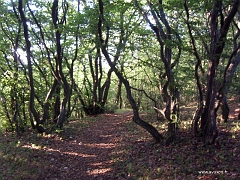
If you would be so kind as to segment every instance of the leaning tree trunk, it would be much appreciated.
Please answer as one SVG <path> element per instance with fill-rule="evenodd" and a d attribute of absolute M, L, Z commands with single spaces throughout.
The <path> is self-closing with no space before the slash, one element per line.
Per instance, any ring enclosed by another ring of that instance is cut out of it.
<path fill-rule="evenodd" d="M 140 126 L 150 133 L 155 140 L 156 142 L 160 142 L 163 138 L 163 136 L 151 125 L 144 121 L 140 118 L 137 105 L 133 97 L 131 92 L 131 88 L 128 81 L 123 76 L 118 70 L 115 65 L 111 60 L 111 59 L 107 50 L 107 40 L 105 41 L 103 40 L 102 31 L 102 24 L 104 20 L 103 8 L 103 4 L 102 0 L 98 0 L 99 4 L 99 13 L 98 28 L 99 40 L 101 44 L 101 49 L 108 63 L 117 76 L 122 82 L 125 86 L 127 94 L 127 97 L 132 107 L 134 115 L 133 117 L 133 121 Z"/>
<path fill-rule="evenodd" d="M 164 76 L 160 77 L 166 79 L 162 89 L 161 88 L 164 103 L 165 105 L 164 110 L 154 108 L 161 112 L 164 117 L 168 122 L 168 138 L 167 143 L 171 143 L 175 138 L 175 133 L 177 129 L 178 123 L 179 112 L 178 108 L 179 108 L 178 102 L 179 98 L 179 93 L 175 85 L 173 69 L 175 65 L 178 61 L 180 57 L 180 54 L 173 64 L 171 61 L 172 59 L 172 47 L 170 47 L 164 42 L 171 42 L 173 34 L 172 30 L 169 24 L 164 11 L 162 1 L 158 1 L 158 9 L 156 9 L 150 1 L 146 2 L 149 8 L 149 12 L 145 11 L 140 5 L 137 0 L 134 0 L 135 4 L 146 21 L 155 34 L 157 41 L 159 45 L 159 50 L 160 58 L 164 66 Z M 149 13 L 151 13 L 151 16 L 156 24 L 153 24 L 149 17 Z M 179 45 L 179 55 L 181 52 L 181 48 Z"/>

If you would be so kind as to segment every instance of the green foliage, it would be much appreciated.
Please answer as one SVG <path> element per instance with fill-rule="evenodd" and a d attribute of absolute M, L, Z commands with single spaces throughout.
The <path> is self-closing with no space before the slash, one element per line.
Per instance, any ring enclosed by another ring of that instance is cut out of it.
<path fill-rule="evenodd" d="M 117 108 L 115 104 L 118 85 L 118 78 L 112 72 L 110 88 L 106 105 L 101 107 L 101 93 L 109 68 L 104 56 L 101 51 L 97 60 L 97 48 L 99 48 L 98 29 L 99 6 L 97 1 L 87 2 L 81 0 L 78 8 L 78 1 L 64 3 L 59 1 L 59 29 L 61 33 L 61 40 L 63 73 L 70 85 L 71 95 L 69 106 L 70 112 L 82 111 L 84 106 L 88 107 L 95 103 L 106 112 L 114 112 Z M 137 102 L 141 111 L 153 111 L 154 99 L 160 107 L 164 106 L 161 91 L 166 81 L 164 65 L 160 57 L 160 49 L 155 34 L 146 22 L 133 1 L 119 0 L 117 1 L 104 1 L 104 21 L 102 26 L 105 39 L 109 35 L 107 46 L 112 59 L 119 57 L 115 64 L 119 71 L 123 67 L 122 73 L 133 88 L 138 89 L 132 91 L 133 96 Z M 30 114 L 28 109 L 29 95 L 29 81 L 25 50 L 26 46 L 23 39 L 23 30 L 18 17 L 17 1 L 15 1 L 15 13 L 11 2 L 1 1 L 0 6 L 1 18 L 0 47 L 0 85 L 1 89 L 0 96 L 7 104 L 5 109 L 2 100 L 0 104 L 1 119 L 0 123 L 1 129 L 10 128 L 17 123 L 9 121 L 13 118 L 13 103 L 18 103 L 19 110 L 17 120 L 26 126 L 30 126 Z M 39 1 L 24 1 L 24 9 L 28 22 L 31 46 L 31 56 L 33 71 L 35 94 L 35 107 L 41 119 L 43 112 L 43 105 L 52 87 L 56 75 L 53 71 L 59 68 L 55 60 L 56 52 L 55 30 L 52 23 L 52 2 Z M 164 47 L 171 48 L 172 64 L 178 59 L 180 47 L 181 51 L 179 60 L 173 68 L 174 81 L 171 86 L 179 89 L 182 101 L 181 106 L 197 99 L 196 84 L 194 73 L 196 60 L 191 47 L 189 34 L 186 25 L 186 16 L 182 0 L 168 0 L 163 2 L 163 5 L 159 5 L 159 1 L 151 1 L 156 12 L 163 7 L 172 30 L 171 39 L 163 39 Z M 200 80 L 203 86 L 207 86 L 206 73 L 208 69 L 208 53 L 204 43 L 208 45 L 211 40 L 208 15 L 214 4 L 207 1 L 197 1 L 191 0 L 187 2 L 190 12 L 190 18 L 189 22 L 192 27 L 192 32 L 201 61 L 202 68 L 205 73 Z M 221 64 L 217 70 L 216 83 L 222 84 L 222 75 L 225 70 L 229 56 L 232 52 L 234 36 L 236 29 L 233 23 L 226 41 L 225 48 L 220 60 Z M 46 101 L 50 103 L 48 122 L 47 126 L 52 123 L 54 115 L 54 107 L 57 96 L 61 101 L 64 96 L 63 86 L 60 84 L 60 93 L 53 93 L 53 97 Z M 240 86 L 238 79 L 240 72 L 238 67 L 233 78 L 233 82 L 229 88 L 230 93 L 235 95 Z M 96 72 L 100 82 L 98 86 L 98 102 L 94 101 L 93 88 L 96 82 Z M 147 10 L 152 23 L 156 25 L 149 11 L 148 1 L 138 1 Z M 129 106 L 124 88 L 122 87 L 121 97 L 124 106 Z M 180 121 L 172 114 L 173 123 Z M 231 1 L 223 1 L 227 8 Z M 92 57 L 93 70 L 90 66 L 90 56 Z M 27 3 L 32 11 L 34 18 L 28 8 Z M 11 118 L 6 116 L 7 110 Z M 119 44 L 122 33 L 122 43 Z M 100 63 L 103 68 L 100 70 Z M 15 54 L 18 56 L 17 62 Z M 109 26 L 109 32 L 106 31 Z M 164 33 L 167 30 L 163 28 Z M 119 48 L 119 54 L 116 53 Z M 70 75 L 73 70 L 73 76 Z"/>

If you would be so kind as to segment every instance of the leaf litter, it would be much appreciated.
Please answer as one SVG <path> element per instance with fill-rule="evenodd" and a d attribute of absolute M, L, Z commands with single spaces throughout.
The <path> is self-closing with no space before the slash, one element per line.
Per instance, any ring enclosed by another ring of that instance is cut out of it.
<path fill-rule="evenodd" d="M 123 113 L 107 114 L 100 115 L 96 117 L 91 117 L 92 120 L 86 125 L 82 126 L 81 121 L 70 121 L 66 126 L 64 130 L 58 133 L 41 135 L 37 135 L 33 132 L 24 134 L 18 139 L 11 133 L 4 133 L 0 141 L 0 162 L 2 165 L 0 168 L 0 179 L 5 180 L 11 179 L 54 180 L 66 180 L 71 179 L 84 180 L 101 179 L 105 180 L 126 179 L 160 179 L 177 179 L 240 179 L 240 139 L 239 134 L 238 121 L 234 120 L 230 120 L 227 125 L 223 124 L 219 124 L 220 133 L 216 144 L 211 146 L 204 147 L 201 141 L 193 137 L 190 130 L 182 128 L 178 133 L 179 140 L 167 146 L 155 143 L 149 134 L 132 122 L 132 114 L 129 110 Z M 151 121 L 151 119 L 142 114 L 142 117 Z M 158 129 L 161 130 L 160 124 Z"/>

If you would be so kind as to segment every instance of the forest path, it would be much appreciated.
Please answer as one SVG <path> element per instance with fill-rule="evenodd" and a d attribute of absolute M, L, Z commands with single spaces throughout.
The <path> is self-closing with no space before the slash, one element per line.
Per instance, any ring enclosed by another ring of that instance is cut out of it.
<path fill-rule="evenodd" d="M 0 180 L 118 180 L 151 179 L 157 180 L 168 179 L 172 179 L 176 180 L 185 179 L 193 180 L 200 179 L 240 179 L 240 130 L 239 121 L 236 117 L 236 113 L 240 105 L 231 103 L 231 117 L 228 123 L 223 123 L 219 124 L 219 136 L 216 144 L 211 146 L 203 146 L 203 143 L 197 139 L 193 138 L 189 124 L 183 122 L 180 129 L 177 142 L 165 147 L 162 143 L 156 144 L 148 133 L 132 122 L 132 111 L 127 110 L 121 113 L 103 114 L 96 116 L 89 116 L 83 119 L 73 119 L 64 125 L 63 131 L 58 130 L 50 134 L 38 135 L 34 129 L 30 129 L 20 137 L 16 138 L 13 133 L 4 133 L 0 139 Z M 224 172 L 223 174 L 204 174 L 198 172 L 205 171 Z M 155 117 L 148 117 L 142 114 L 142 117 L 151 122 L 156 122 Z M 167 127 L 154 123 L 161 130 Z"/>
<path fill-rule="evenodd" d="M 96 117 L 98 120 L 92 123 L 87 127 L 80 130 L 80 133 L 76 133 L 73 135 L 66 130 L 65 134 L 63 138 L 55 137 L 53 141 L 49 138 L 50 143 L 47 151 L 50 159 L 50 166 L 48 166 L 48 173 L 46 173 L 46 169 L 44 170 L 42 175 L 37 179 L 52 179 L 56 180 L 65 179 L 65 180 L 70 179 L 84 180 L 101 179 L 105 180 L 108 179 L 115 179 L 114 174 L 112 167 L 115 160 L 118 159 L 119 148 L 121 148 L 122 144 L 123 138 L 121 134 L 128 130 L 126 130 L 126 122 L 131 121 L 132 117 L 132 111 L 127 111 L 121 114 L 108 114 L 100 115 Z"/>
<path fill-rule="evenodd" d="M 82 121 L 89 121 L 86 127 L 78 127 L 81 123 L 78 121 L 70 121 L 70 122 L 64 132 L 60 133 L 60 136 L 51 137 L 48 141 L 49 142 L 48 147 L 45 151 L 48 155 L 44 157 L 51 161 L 42 172 L 38 179 L 55 180 L 100 180 L 133 179 L 131 172 L 137 173 L 137 169 L 135 169 L 134 164 L 139 166 L 142 162 L 142 166 L 139 167 L 140 171 L 147 167 L 161 167 L 168 168 L 169 159 L 166 163 L 158 162 L 159 157 L 165 156 L 172 151 L 172 147 L 158 148 L 162 145 L 155 145 L 149 138 L 151 139 L 150 135 L 143 137 L 135 132 L 139 127 L 132 123 L 132 111 L 129 110 L 121 113 L 105 114 L 92 117 L 88 117 Z M 178 149 L 181 155 L 193 148 L 188 143 L 183 141 L 182 150 Z M 240 145 L 233 145 L 238 141 L 234 138 L 227 149 L 231 149 L 234 147 L 238 147 Z M 195 177 L 197 170 L 193 170 L 189 179 L 198 179 Z M 232 170 L 228 177 L 237 176 Z M 230 115 L 235 117 L 236 115 L 233 110 Z M 155 152 L 163 151 L 161 155 Z M 238 164 L 238 161 L 233 161 L 233 164 Z M 225 170 L 221 167 L 215 169 Z M 149 139 L 146 142 L 144 139 L 145 138 Z M 201 144 L 199 142 L 199 148 L 201 148 Z M 171 156 L 175 156 L 173 151 Z M 219 151 L 218 146 L 215 150 Z M 187 136 L 190 134 L 183 133 Z M 162 178 L 154 178 L 158 180 Z M 236 154 L 239 150 L 236 149 Z M 194 168 L 194 165 L 189 166 Z"/>

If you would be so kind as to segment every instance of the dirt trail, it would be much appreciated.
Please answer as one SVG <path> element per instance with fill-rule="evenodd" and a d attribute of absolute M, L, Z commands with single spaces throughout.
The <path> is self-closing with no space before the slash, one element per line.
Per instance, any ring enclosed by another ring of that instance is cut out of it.
<path fill-rule="evenodd" d="M 154 143 L 153 138 L 140 127 L 132 122 L 132 112 L 128 111 L 121 114 L 105 114 L 80 120 L 73 120 L 64 126 L 64 131 L 60 132 L 55 132 L 51 134 L 37 135 L 35 131 L 26 133 L 20 138 L 16 139 L 13 134 L 7 133 L 0 139 L 0 179 L 5 180 L 99 180 L 153 179 L 159 180 L 166 179 L 240 179 L 239 165 L 240 163 L 240 131 L 237 119 L 230 119 L 228 124 L 219 124 L 219 134 L 218 143 L 212 146 L 205 146 L 196 139 L 194 140 L 191 133 L 188 128 L 188 124 L 183 123 L 179 132 L 179 141 L 168 146 Z M 220 176 L 217 174 L 202 174 L 198 172 L 205 171 L 222 171 L 226 172 Z M 240 108 L 237 105 L 235 109 Z M 149 122 L 152 119 L 148 118 Z"/>
<path fill-rule="evenodd" d="M 47 152 L 50 159 L 50 167 L 46 167 L 47 169 L 43 170 L 41 176 L 37 179 L 53 179 L 57 180 L 64 179 L 66 180 L 71 179 L 85 180 L 98 179 L 115 179 L 114 174 L 112 171 L 112 166 L 114 162 L 113 154 L 117 154 L 117 149 L 121 146 L 122 138 L 121 133 L 124 133 L 124 125 L 127 121 L 131 121 L 131 112 L 126 112 L 122 114 L 107 114 L 99 116 L 99 120 L 94 123 L 89 127 L 84 129 L 78 134 L 73 135 L 69 134 L 69 137 L 63 140 L 57 139 L 53 140 L 58 142 L 51 142 Z"/>

